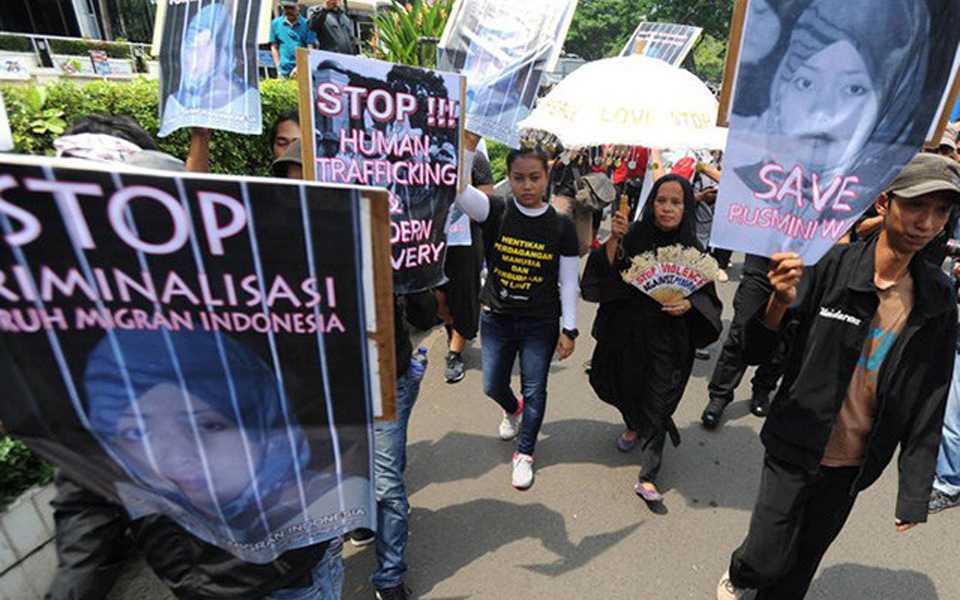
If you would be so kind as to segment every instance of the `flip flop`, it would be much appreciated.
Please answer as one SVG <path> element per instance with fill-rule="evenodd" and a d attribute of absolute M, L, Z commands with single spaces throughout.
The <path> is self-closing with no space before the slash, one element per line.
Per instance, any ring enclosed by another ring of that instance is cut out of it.
<path fill-rule="evenodd" d="M 647 503 L 660 503 L 663 499 L 662 495 L 655 489 L 648 489 L 642 484 L 646 482 L 637 482 L 634 486 L 634 490 L 637 495 Z"/>
<path fill-rule="evenodd" d="M 632 451 L 636 446 L 638 442 L 638 439 L 630 440 L 626 439 L 623 433 L 617 438 L 616 445 L 619 451 L 626 453 Z"/>

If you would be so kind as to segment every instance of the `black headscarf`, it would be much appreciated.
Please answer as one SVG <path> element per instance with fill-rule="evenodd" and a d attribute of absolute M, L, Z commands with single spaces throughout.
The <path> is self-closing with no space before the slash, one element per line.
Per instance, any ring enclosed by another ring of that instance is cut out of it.
<path fill-rule="evenodd" d="M 696 237 L 696 203 L 694 191 L 690 182 L 680 175 L 668 174 L 657 180 L 650 191 L 644 206 L 641 220 L 633 224 L 624 239 L 623 247 L 626 255 L 629 257 L 662 247 L 678 244 L 703 250 Z M 682 186 L 684 197 L 684 211 L 680 226 L 672 232 L 664 232 L 656 226 L 654 214 L 655 199 L 660 188 L 668 182 L 677 182 Z"/>

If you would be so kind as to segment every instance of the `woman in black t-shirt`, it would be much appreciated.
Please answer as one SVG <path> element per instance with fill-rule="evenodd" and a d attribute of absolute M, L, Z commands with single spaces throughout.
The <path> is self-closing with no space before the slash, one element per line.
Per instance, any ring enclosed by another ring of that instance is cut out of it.
<path fill-rule="evenodd" d="M 504 411 L 499 428 L 500 439 L 507 440 L 520 436 L 513 460 L 512 485 L 521 490 L 533 484 L 533 457 L 536 440 L 545 412 L 549 366 L 555 351 L 562 360 L 574 351 L 579 262 L 577 237 L 573 222 L 547 204 L 548 156 L 540 149 L 513 150 L 506 156 L 511 193 L 507 198 L 484 197 L 480 211 L 465 209 L 482 224 L 488 272 L 487 280 L 481 293 L 481 331 L 485 393 L 500 405 Z M 519 355 L 522 399 L 516 396 L 510 386 L 512 368 Z"/>

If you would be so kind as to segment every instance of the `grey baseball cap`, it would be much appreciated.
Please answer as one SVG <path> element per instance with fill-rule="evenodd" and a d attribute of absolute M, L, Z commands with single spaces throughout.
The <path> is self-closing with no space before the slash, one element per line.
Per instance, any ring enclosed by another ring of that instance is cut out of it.
<path fill-rule="evenodd" d="M 899 198 L 914 198 L 927 194 L 943 191 L 952 192 L 955 202 L 960 202 L 960 163 L 950 158 L 941 155 L 930 153 L 919 153 L 900 173 L 887 190 Z"/>
<path fill-rule="evenodd" d="M 958 130 L 955 124 L 950 123 L 945 129 L 940 142 L 940 146 L 947 146 L 955 151 L 957 150 Z"/>
<path fill-rule="evenodd" d="M 276 159 L 272 164 L 274 174 L 278 177 L 286 177 L 289 167 L 293 164 L 302 165 L 302 149 L 300 140 L 296 140 L 295 142 L 291 143 L 287 149 L 281 157 Z"/>
<path fill-rule="evenodd" d="M 284 7 L 297 7 L 298 5 L 298 0 L 279 0 L 279 6 Z"/>

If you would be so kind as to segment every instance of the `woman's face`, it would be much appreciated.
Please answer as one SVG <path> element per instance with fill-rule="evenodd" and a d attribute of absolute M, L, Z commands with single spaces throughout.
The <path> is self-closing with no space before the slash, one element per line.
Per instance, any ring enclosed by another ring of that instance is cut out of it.
<path fill-rule="evenodd" d="M 527 208 L 537 208 L 542 206 L 546 194 L 548 183 L 548 174 L 543 162 L 539 158 L 532 156 L 520 156 L 513 161 L 509 176 L 512 193 L 520 204 Z"/>
<path fill-rule="evenodd" d="M 750 0 L 748 18 L 749 28 L 753 35 L 744 37 L 741 48 L 741 60 L 746 63 L 754 64 L 759 62 L 769 55 L 777 45 L 781 32 L 781 23 L 778 15 L 766 0 Z"/>
<path fill-rule="evenodd" d="M 783 133 L 809 149 L 818 164 L 832 168 L 841 162 L 852 142 L 865 139 L 876 118 L 878 111 L 877 93 L 866 66 L 857 50 L 847 40 L 834 43 L 813 56 L 798 67 L 789 81 L 779 80 L 778 107 L 780 128 Z"/>
<path fill-rule="evenodd" d="M 193 505 L 213 511 L 210 489 L 203 468 L 197 441 L 203 446 L 217 501 L 222 504 L 233 500 L 251 485 L 250 471 L 240 431 L 235 421 L 214 410 L 206 401 L 191 395 L 192 417 L 196 424 L 197 438 L 191 423 L 191 413 L 185 404 L 182 390 L 177 386 L 165 383 L 153 387 L 137 401 L 145 425 L 142 430 L 132 411 L 128 411 L 118 419 L 111 442 L 125 461 L 129 461 L 137 472 L 150 474 L 153 470 L 144 446 L 150 444 L 159 473 L 155 474 L 165 483 L 174 485 Z M 253 472 L 257 471 L 259 464 L 253 464 Z M 261 453 L 254 451 L 256 458 Z"/>
<path fill-rule="evenodd" d="M 656 225 L 661 231 L 670 232 L 677 230 L 680 226 L 684 213 L 684 193 L 681 184 L 675 181 L 670 181 L 660 186 L 654 201 L 654 220 Z"/>
<path fill-rule="evenodd" d="M 211 77 L 213 73 L 216 59 L 217 51 L 212 30 L 208 29 L 200 29 L 183 51 L 187 57 L 187 72 L 188 80 L 193 84 L 197 84 Z"/>

